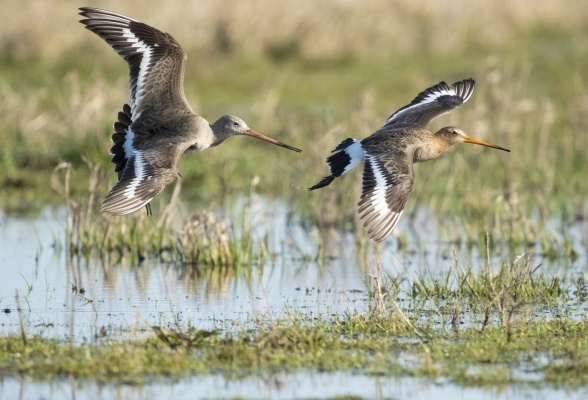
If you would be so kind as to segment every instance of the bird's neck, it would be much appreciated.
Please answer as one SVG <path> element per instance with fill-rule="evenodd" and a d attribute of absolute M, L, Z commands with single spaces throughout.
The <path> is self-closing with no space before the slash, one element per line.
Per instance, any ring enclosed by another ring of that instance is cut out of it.
<path fill-rule="evenodd" d="M 440 155 L 449 147 L 449 143 L 438 136 L 434 134 L 432 134 L 429 139 L 419 144 L 414 154 L 414 162 L 422 162 L 430 160 L 436 158 Z"/>
<path fill-rule="evenodd" d="M 217 140 L 215 133 L 214 133 L 211 125 L 209 125 L 207 121 L 199 116 L 195 115 L 195 123 L 194 127 L 193 136 L 194 141 L 190 143 L 190 147 L 186 151 L 186 153 L 193 152 L 199 152 L 204 150 L 210 147 L 215 146 L 220 143 Z"/>
<path fill-rule="evenodd" d="M 227 139 L 230 135 L 225 132 L 224 130 L 216 129 L 214 125 L 211 125 L 210 128 L 211 128 L 212 136 L 212 142 L 210 146 L 213 147 L 217 146 Z"/>
<path fill-rule="evenodd" d="M 212 135 L 211 140 L 212 140 L 211 147 L 217 146 L 227 139 L 231 135 L 224 129 L 222 118 L 209 125 L 210 131 Z"/>

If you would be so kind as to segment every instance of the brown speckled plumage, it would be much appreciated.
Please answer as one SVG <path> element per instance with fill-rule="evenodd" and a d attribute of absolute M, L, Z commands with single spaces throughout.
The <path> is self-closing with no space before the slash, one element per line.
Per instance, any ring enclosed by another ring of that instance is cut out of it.
<path fill-rule="evenodd" d="M 211 125 L 203 118 L 193 113 L 185 97 L 183 88 L 186 54 L 172 36 L 143 23 L 120 14 L 95 8 L 82 7 L 79 14 L 86 18 L 80 21 L 86 28 L 106 41 L 129 65 L 130 106 L 125 104 L 114 125 L 115 133 L 111 136 L 114 144 L 110 150 L 118 177 L 118 182 L 107 195 L 100 210 L 117 215 L 129 214 L 145 206 L 150 214 L 149 202 L 178 176 L 178 165 L 180 157 L 188 152 L 201 151 L 219 144 L 229 137 L 235 135 L 248 135 L 299 152 L 300 150 L 262 135 L 250 129 L 244 121 L 235 116 L 225 115 Z"/>
<path fill-rule="evenodd" d="M 437 157 L 455 143 L 473 143 L 508 151 L 507 149 L 471 138 L 458 128 L 450 126 L 444 127 L 434 134 L 426 129 L 426 125 L 433 119 L 448 112 L 467 101 L 474 91 L 474 80 L 468 79 L 455 83 L 452 88 L 442 82 L 422 92 L 408 105 L 400 109 L 390 116 L 382 128 L 363 140 L 347 139 L 340 144 L 327 159 L 331 174 L 309 189 L 313 190 L 327 186 L 336 178 L 347 172 L 363 159 L 364 169 L 362 183 L 362 193 L 358 206 L 359 217 L 363 227 L 370 238 L 376 241 L 382 241 L 390 234 L 396 225 L 403 211 L 412 188 L 414 179 L 413 164 L 430 160 Z"/>

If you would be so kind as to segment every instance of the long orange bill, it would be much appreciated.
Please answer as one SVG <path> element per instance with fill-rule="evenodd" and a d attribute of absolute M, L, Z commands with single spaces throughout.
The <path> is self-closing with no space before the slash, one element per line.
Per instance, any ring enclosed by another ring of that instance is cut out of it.
<path fill-rule="evenodd" d="M 476 144 L 501 150 L 508 152 L 511 150 L 495 145 L 479 140 L 472 138 L 468 136 L 465 136 L 464 141 L 464 142 L 469 143 Z"/>
<path fill-rule="evenodd" d="M 292 150 L 298 152 L 303 151 L 299 149 L 278 141 L 269 137 L 263 135 L 253 130 L 249 130 L 245 132 L 245 135 L 253 137 L 273 144 Z"/>

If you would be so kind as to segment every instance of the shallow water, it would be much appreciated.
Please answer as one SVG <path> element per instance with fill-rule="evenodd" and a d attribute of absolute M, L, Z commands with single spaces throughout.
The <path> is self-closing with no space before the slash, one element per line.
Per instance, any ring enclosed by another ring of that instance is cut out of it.
<path fill-rule="evenodd" d="M 171 325 L 177 322 L 189 322 L 199 329 L 226 328 L 225 324 L 244 323 L 259 314 L 279 316 L 287 307 L 313 315 L 339 313 L 350 309 L 365 311 L 366 288 L 361 271 L 347 258 L 341 257 L 330 263 L 328 268 L 322 268 L 316 263 L 279 256 L 262 266 L 254 265 L 244 270 L 229 268 L 196 268 L 147 261 L 139 265 L 127 265 L 105 266 L 98 260 L 80 265 L 70 265 L 63 252 L 56 252 L 53 246 L 64 221 L 49 211 L 33 222 L 5 219 L 2 227 L 4 239 L 0 245 L 1 262 L 0 273 L 5 281 L 0 288 L 0 307 L 13 312 L 0 314 L 0 334 L 9 334 L 19 332 L 19 317 L 16 310 L 15 290 L 20 293 L 27 332 L 55 337 L 86 341 L 101 332 L 122 334 L 133 337 L 153 325 Z M 84 289 L 83 293 L 72 290 L 73 286 Z"/>
<path fill-rule="evenodd" d="M 588 389 L 567 390 L 563 389 L 544 388 L 540 390 L 529 386 L 514 385 L 492 389 L 464 388 L 447 382 L 416 378 L 396 377 L 389 378 L 379 377 L 369 377 L 345 373 L 319 374 L 300 373 L 271 375 L 260 378 L 229 379 L 216 375 L 210 375 L 184 379 L 177 382 L 156 382 L 145 385 L 108 384 L 104 385 L 88 382 L 77 382 L 73 380 L 65 380 L 50 382 L 34 382 L 26 378 L 7 379 L 0 383 L 0 398 L 21 400 L 61 399 L 94 400 L 175 399 L 248 398 L 264 398 L 281 399 L 304 398 L 326 399 L 341 396 L 354 396 L 367 399 L 387 399 L 440 400 L 473 399 L 485 400 L 522 398 L 527 400 L 560 399 L 574 400 L 587 398 Z"/>
<path fill-rule="evenodd" d="M 348 311 L 366 312 L 371 269 L 381 263 L 386 274 L 406 277 L 407 282 L 422 276 L 444 279 L 455 264 L 453 253 L 455 249 L 462 267 L 480 268 L 486 263 L 475 247 L 467 249 L 438 240 L 435 219 L 424 210 L 419 210 L 411 227 L 405 218 L 397 229 L 408 234 L 409 248 L 399 252 L 394 240 L 389 241 L 380 249 L 371 246 L 367 254 L 359 256 L 353 236 L 348 234 L 326 247 L 327 260 L 324 265 L 317 261 L 318 233 L 312 230 L 307 232 L 302 225 L 287 219 L 287 209 L 284 204 L 259 199 L 252 209 L 252 225 L 258 227 L 260 237 L 270 231 L 268 246 L 277 255 L 263 264 L 244 268 L 200 268 L 149 261 L 130 266 L 124 259 L 119 265 L 106 265 L 98 259 L 72 261 L 66 258 L 65 251 L 56 250 L 56 243 L 64 243 L 65 217 L 63 210 L 47 210 L 34 220 L 0 217 L 0 274 L 4 282 L 0 286 L 0 309 L 11 312 L 0 313 L 0 334 L 16 333 L 20 330 L 15 292 L 20 294 L 27 332 L 77 341 L 91 339 L 100 332 L 133 337 L 151 326 L 189 322 L 199 329 L 226 328 L 235 323 L 244 323 L 259 314 L 277 317 L 287 309 L 315 315 L 340 313 Z M 568 274 L 572 271 L 585 271 L 587 260 L 583 240 L 583 225 L 569 227 L 570 237 L 578 254 L 575 260 L 550 260 L 535 256 L 534 263 L 552 274 Z M 497 268 L 506 256 L 502 255 L 491 259 L 491 264 Z"/>
<path fill-rule="evenodd" d="M 407 219 L 401 220 L 398 231 L 407 232 L 409 248 L 399 251 L 394 240 L 388 241 L 381 249 L 371 246 L 367 255 L 359 255 L 352 234 L 340 234 L 340 239 L 326 246 L 327 260 L 325 264 L 315 261 L 319 234 L 287 219 L 288 210 L 284 204 L 258 199 L 252 208 L 252 223 L 262 236 L 270 231 L 268 246 L 277 255 L 264 264 L 243 268 L 197 268 L 147 261 L 137 265 L 104 265 L 98 260 L 71 262 L 55 244 L 64 243 L 65 217 L 63 210 L 46 209 L 37 219 L 30 220 L 0 216 L 0 310 L 0 335 L 16 334 L 20 331 L 15 292 L 19 293 L 27 333 L 81 342 L 97 340 L 101 337 L 132 338 L 151 334 L 151 325 L 170 326 L 189 323 L 199 329 L 230 329 L 245 324 L 258 315 L 277 318 L 288 310 L 311 316 L 338 314 L 349 311 L 366 312 L 370 267 L 380 262 L 388 274 L 406 276 L 408 281 L 422 275 L 442 278 L 454 267 L 453 248 L 457 253 L 463 266 L 482 267 L 485 261 L 475 248 L 467 248 L 440 241 L 436 221 L 426 210 L 419 210 L 410 227 Z M 495 398 L 509 398 L 513 395 L 529 398 L 579 398 L 586 393 L 509 386 L 497 392 L 478 389 L 466 389 L 450 383 L 408 378 L 377 378 L 347 373 L 321 374 L 301 373 L 234 380 L 215 375 L 194 377 L 173 383 L 164 382 L 141 386 L 98 385 L 91 382 L 79 383 L 67 381 L 35 382 L 24 379 L 4 379 L 0 386 L 0 397 L 29 399 L 54 398 L 98 399 L 105 398 L 193 398 L 195 392 L 200 398 L 240 396 L 254 398 L 331 397 L 341 395 L 356 395 L 368 398 Z M 571 261 L 536 258 L 535 262 L 555 275 L 585 270 L 587 261 L 584 243 L 587 228 L 581 223 L 568 230 L 578 257 Z M 504 258 L 491 258 L 491 264 L 497 268 Z"/>

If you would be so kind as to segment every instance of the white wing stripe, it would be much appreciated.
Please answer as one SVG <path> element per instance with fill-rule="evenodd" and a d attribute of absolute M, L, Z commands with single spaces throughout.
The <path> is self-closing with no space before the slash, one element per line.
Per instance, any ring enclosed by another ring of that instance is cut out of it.
<path fill-rule="evenodd" d="M 151 61 L 151 48 L 133 34 L 128 27 L 122 30 L 123 37 L 129 42 L 132 43 L 131 47 L 138 49 L 138 52 L 142 53 L 141 63 L 139 69 L 139 75 L 137 78 L 137 89 L 135 98 L 131 105 L 133 120 L 137 118 L 136 112 L 136 108 L 143 96 L 145 79 L 148 72 L 148 67 Z"/>
<path fill-rule="evenodd" d="M 442 96 L 449 95 L 453 96 L 458 95 L 453 87 L 448 90 L 440 90 L 430 94 L 426 97 L 420 102 L 409 107 L 405 108 L 398 112 L 392 115 L 386 122 L 387 123 L 393 120 L 401 114 L 416 107 L 429 103 L 433 102 Z M 464 103 L 471 95 L 463 99 Z"/>
<path fill-rule="evenodd" d="M 386 180 L 383 172 L 380 166 L 375 157 L 366 155 L 366 161 L 370 163 L 376 181 L 376 185 L 372 193 L 371 202 L 373 207 L 382 217 L 386 215 L 391 211 L 388 206 L 386 202 Z"/>
<path fill-rule="evenodd" d="M 130 199 L 135 197 L 135 191 L 140 183 L 144 178 L 144 165 L 145 161 L 142 152 L 138 151 L 134 151 L 134 170 L 135 176 L 132 180 L 128 187 L 124 190 L 123 194 L 126 198 Z"/>
<path fill-rule="evenodd" d="M 123 142 L 123 148 L 125 153 L 125 157 L 127 160 L 133 155 L 134 151 L 133 147 L 132 146 L 134 136 L 134 132 L 129 128 L 128 128 L 124 131 L 126 132 L 124 144 Z"/>

